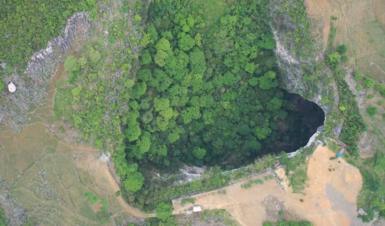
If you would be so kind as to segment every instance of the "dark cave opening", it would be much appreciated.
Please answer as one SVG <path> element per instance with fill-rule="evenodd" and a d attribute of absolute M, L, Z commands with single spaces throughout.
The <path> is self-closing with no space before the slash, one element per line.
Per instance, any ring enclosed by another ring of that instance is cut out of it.
<path fill-rule="evenodd" d="M 308 100 L 299 95 L 286 92 L 284 97 L 286 103 L 284 107 L 288 115 L 286 119 L 283 123 L 279 125 L 279 132 L 274 136 L 270 138 L 268 142 L 272 143 L 272 145 L 268 145 L 266 146 L 269 152 L 279 152 L 283 151 L 287 153 L 293 152 L 306 145 L 312 135 L 316 133 L 318 128 L 323 125 L 325 118 L 325 114 L 321 107 L 315 103 Z"/>

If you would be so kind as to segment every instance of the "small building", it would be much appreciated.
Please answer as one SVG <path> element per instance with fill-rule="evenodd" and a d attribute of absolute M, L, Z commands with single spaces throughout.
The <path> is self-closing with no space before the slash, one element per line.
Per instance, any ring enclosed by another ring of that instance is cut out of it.
<path fill-rule="evenodd" d="M 344 155 L 344 150 L 343 149 L 341 150 L 340 151 L 336 153 L 336 158 L 342 158 Z"/>
<path fill-rule="evenodd" d="M 9 82 L 8 85 L 8 90 L 10 93 L 14 93 L 16 90 L 16 86 L 13 82 Z"/>
<path fill-rule="evenodd" d="M 201 212 L 202 211 L 202 207 L 197 205 L 193 206 L 192 212 L 193 211 L 194 213 Z"/>

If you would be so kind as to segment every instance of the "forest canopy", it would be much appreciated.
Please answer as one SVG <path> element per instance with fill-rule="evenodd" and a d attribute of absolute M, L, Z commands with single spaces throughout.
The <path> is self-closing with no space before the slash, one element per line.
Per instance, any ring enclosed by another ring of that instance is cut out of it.
<path fill-rule="evenodd" d="M 143 16 L 135 15 L 138 30 L 134 32 L 128 19 L 117 19 L 109 25 L 107 43 L 98 41 L 88 44 L 79 54 L 67 57 L 63 65 L 68 76 L 67 83 L 59 87 L 55 100 L 55 115 L 70 121 L 89 140 L 98 148 L 113 149 L 113 157 L 116 171 L 122 182 L 123 193 L 133 202 L 141 206 L 151 206 L 158 200 L 166 201 L 163 197 L 151 198 L 159 185 L 153 182 L 153 171 L 174 172 L 184 164 L 202 166 L 219 166 L 228 170 L 251 162 L 258 156 L 272 152 L 292 151 L 306 143 L 310 131 L 301 125 L 303 116 L 297 113 L 298 98 L 293 98 L 278 85 L 279 73 L 274 52 L 275 44 L 269 23 L 268 0 L 243 0 L 239 1 L 205 0 L 190 1 L 184 0 L 154 0 L 144 11 L 143 6 L 136 4 L 136 12 L 145 12 Z M 219 178 L 209 183 L 221 184 L 223 179 Z M 129 13 L 122 7 L 122 11 L 128 17 Z M 139 34 L 140 38 L 128 35 Z M 141 50 L 136 52 L 131 49 Z"/>

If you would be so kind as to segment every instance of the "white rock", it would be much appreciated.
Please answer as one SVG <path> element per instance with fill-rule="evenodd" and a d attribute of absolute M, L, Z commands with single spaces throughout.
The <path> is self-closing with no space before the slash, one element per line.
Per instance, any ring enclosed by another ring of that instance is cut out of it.
<path fill-rule="evenodd" d="M 8 90 L 10 93 L 14 93 L 16 91 L 16 87 L 14 83 L 13 82 L 9 82 L 8 85 Z"/>
<path fill-rule="evenodd" d="M 105 162 L 109 162 L 110 158 L 110 154 L 108 153 L 102 153 L 102 154 L 99 158 L 100 161 Z"/>

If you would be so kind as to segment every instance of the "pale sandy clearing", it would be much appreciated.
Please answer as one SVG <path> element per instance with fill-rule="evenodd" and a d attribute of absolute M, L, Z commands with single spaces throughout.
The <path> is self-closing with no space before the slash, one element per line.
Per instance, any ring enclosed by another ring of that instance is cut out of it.
<path fill-rule="evenodd" d="M 226 192 L 225 194 L 214 191 L 196 195 L 196 205 L 200 205 L 205 209 L 226 209 L 242 226 L 252 226 L 261 225 L 264 220 L 269 219 L 264 201 L 268 199 L 274 199 L 282 203 L 286 211 L 297 218 L 309 220 L 316 225 L 334 226 L 353 225 L 364 225 L 356 216 L 356 198 L 362 186 L 362 178 L 358 170 L 342 159 L 334 160 L 329 159 L 336 155 L 327 148 L 319 146 L 315 151 L 308 161 L 308 183 L 303 194 L 295 194 L 282 188 L 276 180 L 269 180 L 260 185 L 254 185 L 252 188 L 244 189 L 240 187 L 247 179 L 224 188 Z M 175 214 L 180 214 L 192 206 L 190 205 L 181 206 L 180 200 L 174 200 L 174 204 Z M 264 175 L 256 177 L 263 177 Z"/>

